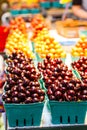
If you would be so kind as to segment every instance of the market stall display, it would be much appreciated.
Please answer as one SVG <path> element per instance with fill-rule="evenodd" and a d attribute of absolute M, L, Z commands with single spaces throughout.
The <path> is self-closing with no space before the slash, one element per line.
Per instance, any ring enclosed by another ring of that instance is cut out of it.
<path fill-rule="evenodd" d="M 67 66 L 61 61 L 63 60 L 58 59 L 54 59 L 54 60 L 49 57 L 51 56 L 47 56 L 43 61 L 42 63 L 40 62 L 38 63 L 38 67 L 41 72 L 43 76 L 44 85 L 46 89 L 47 94 L 49 99 L 49 103 L 51 111 L 52 119 L 52 123 L 55 124 L 78 124 L 85 123 L 86 121 L 86 110 L 87 90 L 86 92 L 87 85 L 85 80 L 84 80 L 85 82 L 81 81 L 79 77 L 76 76 L 76 73 L 73 72 L 73 70 L 69 70 Z M 87 58 L 82 58 L 86 61 Z M 76 66 L 78 64 L 77 62 Z M 80 114 L 81 112 L 81 116 Z"/>
<path fill-rule="evenodd" d="M 47 88 L 47 94 L 50 100 L 65 101 L 76 101 L 87 100 L 86 97 L 86 93 L 85 96 L 84 94 L 85 98 L 82 97 L 84 96 L 80 93 L 84 93 L 82 91 L 82 90 L 83 85 L 80 80 L 81 79 L 77 79 L 73 74 L 73 70 L 69 70 L 67 65 L 66 65 L 61 61 L 63 60 L 58 59 L 54 59 L 54 60 L 49 57 L 51 56 L 47 56 L 46 60 L 45 58 L 43 62 L 44 63 L 38 63 L 38 67 L 40 71 L 41 71 L 43 75 L 43 79 L 45 83 L 45 87 Z M 86 61 L 87 58 L 84 57 L 82 60 Z M 72 63 L 75 69 L 75 63 Z M 76 65 L 79 64 L 77 61 Z M 84 85 L 86 86 L 86 82 Z M 84 91 L 85 91 L 87 90 L 83 90 Z M 84 66 L 86 66 L 85 64 Z M 85 87 L 84 89 L 86 89 Z"/>
<path fill-rule="evenodd" d="M 35 66 L 34 68 L 34 64 L 32 60 L 26 57 L 23 53 L 19 52 L 20 53 L 12 53 L 12 55 L 10 55 L 6 61 L 7 66 L 6 69 L 6 81 L 4 87 L 4 92 L 2 97 L 4 102 L 5 109 L 7 114 L 9 125 L 11 127 L 15 127 L 20 126 L 18 127 L 29 126 L 39 126 L 41 121 L 41 117 L 44 104 L 45 96 L 45 92 L 42 88 L 40 84 L 39 78 L 40 80 L 40 74 L 38 70 L 36 70 Z M 38 120 L 37 118 L 38 115 Z M 25 105 L 26 104 L 28 105 Z"/>
<path fill-rule="evenodd" d="M 86 120 L 87 120 L 86 112 L 87 110 L 87 94 L 86 90 L 87 84 L 85 79 L 80 78 L 80 74 L 84 77 L 83 70 L 86 75 L 86 58 L 80 59 L 80 62 L 75 62 L 71 64 L 73 66 L 69 69 L 66 62 L 67 57 L 67 53 L 59 42 L 54 38 L 50 35 L 49 26 L 45 23 L 45 19 L 40 15 L 35 15 L 30 23 L 31 31 L 32 38 L 30 40 L 28 36 L 28 31 L 25 23 L 22 18 L 18 17 L 11 21 L 10 28 L 10 32 L 7 39 L 6 46 L 5 50 L 7 58 L 5 62 L 6 81 L 4 87 L 3 96 L 2 96 L 7 116 L 8 122 L 10 127 L 16 129 L 16 128 L 21 129 L 21 127 L 26 129 L 32 127 L 32 128 L 36 127 L 40 129 L 45 127 L 41 124 L 44 105 L 51 115 L 52 120 L 50 125 L 73 125 L 82 125 L 87 124 Z M 86 37 L 81 37 L 80 41 L 83 51 L 86 47 Z M 85 45 L 81 44 L 85 42 Z M 83 56 L 82 54 L 78 56 Z M 80 64 L 83 62 L 85 64 Z M 76 69 L 75 64 L 77 67 Z M 76 70 L 79 69 L 79 71 Z"/>
<path fill-rule="evenodd" d="M 67 3 L 67 2 L 66 2 L 58 0 L 28 0 L 30 1 L 26 0 L 19 0 L 21 1 L 17 0 L 16 1 L 14 0 L 8 0 L 10 7 L 10 9 L 11 15 L 15 17 L 19 15 L 26 16 L 28 16 L 30 14 L 38 14 L 44 12 L 41 10 L 47 10 L 45 11 L 55 8 L 59 10 L 62 9 L 64 10 L 66 7 L 66 5 L 70 5 L 69 6 L 69 8 L 71 8 L 72 4 L 72 3 L 73 2 L 69 1 L 68 2 L 68 4 Z"/>
<path fill-rule="evenodd" d="M 12 15 L 12 16 L 16 16 L 24 14 L 24 15 L 32 13 L 30 14 L 36 14 L 40 12 L 40 8 L 39 5 L 38 0 L 32 0 L 34 1 L 30 0 L 29 1 L 27 0 L 19 0 L 21 1 L 18 0 L 14 1 L 16 0 L 9 1 L 11 0 L 8 0 L 10 7 L 10 11 Z"/>

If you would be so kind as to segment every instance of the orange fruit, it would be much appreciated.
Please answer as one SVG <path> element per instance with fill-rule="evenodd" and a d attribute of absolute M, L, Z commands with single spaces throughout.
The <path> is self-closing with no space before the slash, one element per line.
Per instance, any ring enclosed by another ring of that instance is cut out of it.
<path fill-rule="evenodd" d="M 51 52 L 49 53 L 53 53 L 51 54 L 55 53 L 55 48 L 54 50 L 53 48 L 49 50 Z"/>
<path fill-rule="evenodd" d="M 83 42 L 81 45 L 82 48 L 86 48 L 86 43 Z"/>
<path fill-rule="evenodd" d="M 66 53 L 64 52 L 61 53 L 61 58 L 65 58 L 66 57 Z"/>
<path fill-rule="evenodd" d="M 80 52 L 80 56 L 84 56 L 84 52 Z"/>
<path fill-rule="evenodd" d="M 73 52 L 72 55 L 76 57 L 76 56 L 80 56 L 81 55 L 77 52 Z"/>
<path fill-rule="evenodd" d="M 83 51 L 84 50 L 80 47 L 79 46 L 77 52 L 79 52 L 79 53 Z"/>

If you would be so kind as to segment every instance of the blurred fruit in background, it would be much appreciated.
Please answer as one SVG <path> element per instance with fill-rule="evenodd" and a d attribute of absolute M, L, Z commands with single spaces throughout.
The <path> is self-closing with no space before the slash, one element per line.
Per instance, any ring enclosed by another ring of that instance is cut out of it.
<path fill-rule="evenodd" d="M 61 5 L 62 4 L 66 4 L 70 2 L 72 2 L 72 0 L 60 0 Z"/>
<path fill-rule="evenodd" d="M 36 37 L 37 37 L 37 34 L 42 30 L 45 28 L 47 28 L 49 31 L 50 25 L 51 24 L 47 22 L 41 14 L 38 14 L 34 16 L 31 21 L 31 25 L 33 33 L 32 40 Z"/>
<path fill-rule="evenodd" d="M 38 0 L 8 0 L 10 5 L 11 9 L 16 10 L 24 9 L 28 9 L 32 7 L 35 8 L 33 7 L 38 7 L 39 3 L 38 5 Z"/>
<path fill-rule="evenodd" d="M 19 17 L 15 17 L 14 19 L 11 19 L 10 24 L 10 30 L 13 31 L 17 29 L 21 31 L 23 34 L 27 36 L 27 29 L 26 24 L 24 20 L 21 16 L 17 16 Z"/>

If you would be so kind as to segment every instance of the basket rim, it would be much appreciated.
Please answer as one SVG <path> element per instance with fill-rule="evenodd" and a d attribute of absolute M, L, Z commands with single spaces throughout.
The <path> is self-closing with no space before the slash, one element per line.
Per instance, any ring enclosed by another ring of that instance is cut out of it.
<path fill-rule="evenodd" d="M 66 104 L 64 105 L 68 104 L 66 105 L 70 104 L 75 105 L 73 104 L 77 105 L 75 104 L 80 104 L 84 105 L 82 104 L 86 105 L 87 103 L 87 101 L 61 101 L 61 102 L 54 100 L 55 101 L 49 100 L 49 104 L 50 103 L 56 104 L 55 103 L 60 105 L 61 104 Z"/>
<path fill-rule="evenodd" d="M 29 107 L 35 106 L 39 106 L 45 103 L 45 101 L 42 102 L 33 103 L 25 104 L 12 103 L 3 103 L 4 106 L 9 107 L 13 107 L 11 106 L 15 107 L 14 106 L 20 107 L 24 107 L 22 106 L 26 107 L 30 106 Z"/>

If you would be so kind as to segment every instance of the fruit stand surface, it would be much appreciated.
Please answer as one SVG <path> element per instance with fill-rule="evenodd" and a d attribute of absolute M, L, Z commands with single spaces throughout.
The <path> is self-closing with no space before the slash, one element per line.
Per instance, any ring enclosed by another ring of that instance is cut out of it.
<path fill-rule="evenodd" d="M 87 130 L 87 125 L 58 125 L 60 126 L 56 126 L 42 127 L 36 127 L 22 128 L 17 128 L 11 129 L 13 128 L 7 130 Z"/>

